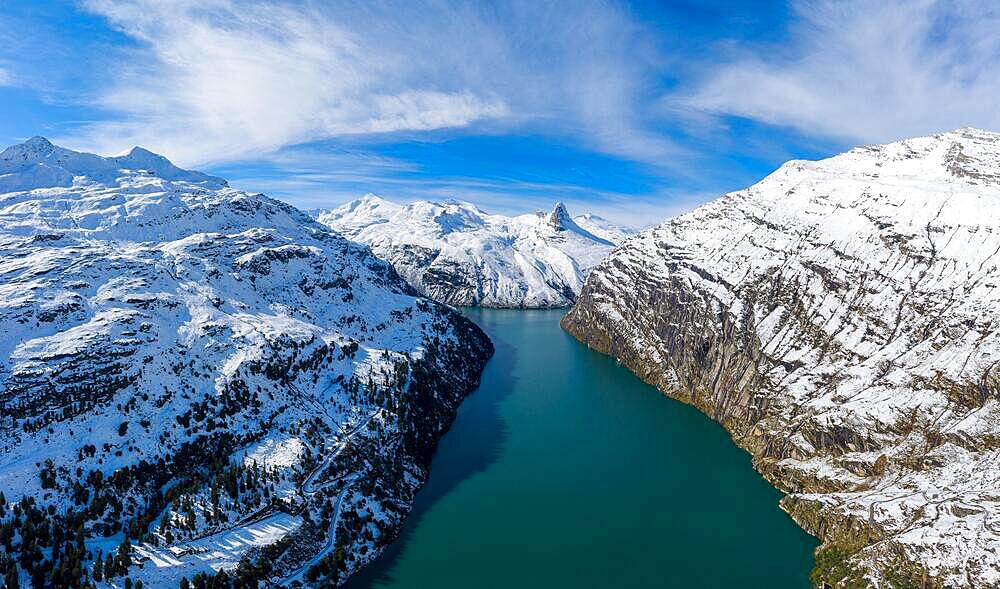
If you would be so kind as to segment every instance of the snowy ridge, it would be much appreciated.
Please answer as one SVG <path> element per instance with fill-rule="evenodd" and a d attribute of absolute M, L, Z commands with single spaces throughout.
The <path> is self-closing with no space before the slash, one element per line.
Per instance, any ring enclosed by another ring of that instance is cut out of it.
<path fill-rule="evenodd" d="M 290 573 L 310 584 L 341 581 L 384 549 L 407 514 L 437 439 L 449 425 L 459 402 L 475 385 L 492 348 L 483 332 L 454 312 L 419 295 L 365 246 L 345 240 L 297 209 L 264 196 L 233 190 L 221 179 L 177 168 L 164 158 L 136 147 L 125 156 L 108 158 L 71 151 L 35 138 L 0 152 L 0 459 L 0 489 L 9 504 L 0 506 L 0 560 L 38 545 L 47 556 L 20 575 L 49 584 L 65 571 L 143 580 L 144 587 L 177 587 L 181 577 L 226 570 L 228 574 L 277 582 Z M 31 512 L 53 529 L 82 530 L 83 545 L 50 550 L 55 537 L 28 537 L 13 521 Z M 117 552 L 127 533 L 132 548 Z M 108 560 L 96 565 L 98 549 Z"/>
<path fill-rule="evenodd" d="M 572 219 L 579 227 L 600 239 L 616 244 L 620 244 L 630 237 L 638 232 L 637 230 L 614 223 L 600 216 L 589 213 L 581 214 Z"/>
<path fill-rule="evenodd" d="M 443 202 L 420 201 L 402 206 L 370 194 L 335 209 L 317 213 L 317 220 L 353 240 L 369 245 L 375 254 L 391 263 L 404 278 L 425 295 L 450 304 L 524 308 L 569 306 L 580 291 L 586 274 L 630 232 L 595 216 L 572 218 L 560 202 L 550 212 L 511 216 L 487 214 L 471 203 L 451 200 Z"/>
<path fill-rule="evenodd" d="M 752 187 L 725 196 L 632 238 L 593 271 L 563 326 L 590 346 L 618 357 L 635 372 L 670 395 L 693 404 L 720 421 L 755 458 L 755 467 L 788 494 L 782 504 L 798 522 L 823 540 L 813 581 L 838 586 L 847 579 L 894 587 L 905 582 L 975 587 L 1000 585 L 1000 371 L 1000 135 L 970 128 L 886 145 L 861 147 L 823 161 L 791 161 Z"/>
<path fill-rule="evenodd" d="M 165 158 L 139 147 L 134 148 L 124 155 L 108 158 L 86 153 L 77 152 L 54 145 L 45 138 L 36 136 L 21 144 L 10 146 L 0 153 L 0 192 L 28 191 L 39 188 L 70 187 L 75 182 L 121 186 L 129 183 L 137 176 L 147 175 L 170 181 L 181 181 L 215 189 L 227 186 L 226 182 L 220 178 L 178 168 Z"/>

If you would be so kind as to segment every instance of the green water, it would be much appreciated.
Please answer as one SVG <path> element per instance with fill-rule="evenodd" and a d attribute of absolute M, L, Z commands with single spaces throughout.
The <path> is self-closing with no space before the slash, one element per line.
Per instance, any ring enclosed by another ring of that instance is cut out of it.
<path fill-rule="evenodd" d="M 558 327 L 561 311 L 470 310 L 466 313 L 494 339 L 497 353 L 485 370 L 482 387 L 464 402 L 453 427 L 441 441 L 430 475 L 398 542 L 349 584 L 349 588 L 495 588 L 764 587 L 807 587 L 815 541 L 799 529 L 777 505 L 781 495 L 752 470 L 749 455 L 734 446 L 723 429 L 696 410 L 663 396 L 613 361 L 582 346 Z"/>

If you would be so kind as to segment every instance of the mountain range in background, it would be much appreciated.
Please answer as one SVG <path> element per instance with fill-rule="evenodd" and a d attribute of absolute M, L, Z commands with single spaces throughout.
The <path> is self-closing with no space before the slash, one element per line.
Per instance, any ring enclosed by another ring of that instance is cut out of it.
<path fill-rule="evenodd" d="M 634 231 L 591 214 L 571 217 L 562 203 L 557 203 L 551 211 L 511 216 L 486 213 L 473 204 L 455 200 L 439 202 L 419 201 L 403 205 L 370 194 L 331 210 L 317 211 L 315 219 L 348 238 L 368 245 L 377 256 L 390 262 L 401 276 L 425 295 L 447 304 L 510 308 L 538 308 L 567 307 L 575 300 L 589 271 Z"/>

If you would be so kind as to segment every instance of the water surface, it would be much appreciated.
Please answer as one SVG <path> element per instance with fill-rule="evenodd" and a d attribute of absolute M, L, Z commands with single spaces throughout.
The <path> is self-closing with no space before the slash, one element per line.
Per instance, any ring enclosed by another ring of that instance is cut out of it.
<path fill-rule="evenodd" d="M 427 484 L 421 492 L 399 541 L 349 583 L 350 588 L 531 588 L 734 587 L 807 588 L 815 540 L 800 530 L 778 506 L 780 495 L 752 469 L 749 455 L 735 446 L 721 427 L 691 407 L 664 397 L 611 359 L 589 350 L 558 328 L 563 311 L 522 311 L 476 309 L 465 312 L 491 336 L 498 350 L 484 372 L 482 386 L 462 404 L 454 426 L 441 441 Z"/>

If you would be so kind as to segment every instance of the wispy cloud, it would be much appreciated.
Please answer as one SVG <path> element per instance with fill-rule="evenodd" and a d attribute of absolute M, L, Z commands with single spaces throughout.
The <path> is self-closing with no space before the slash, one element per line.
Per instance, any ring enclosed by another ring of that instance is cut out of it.
<path fill-rule="evenodd" d="M 649 37 L 624 8 L 597 0 L 566 4 L 544 2 L 472 3 L 437 0 L 426 2 L 329 3 L 214 0 L 88 0 L 83 4 L 139 43 L 122 56 L 109 89 L 98 94 L 95 103 L 113 113 L 111 118 L 81 128 L 74 136 L 62 138 L 74 146 L 110 153 L 139 143 L 190 165 L 234 160 L 299 143 L 336 136 L 452 128 L 476 124 L 503 129 L 539 127 L 576 137 L 596 149 L 654 162 L 677 152 L 672 143 L 645 126 L 644 107 L 654 96 L 644 96 L 644 82 L 657 57 Z"/>
<path fill-rule="evenodd" d="M 731 115 L 792 127 L 805 133 L 863 142 L 885 141 L 964 126 L 978 126 L 1000 130 L 1000 110 L 995 106 L 1000 90 L 1000 13 L 993 3 L 970 0 L 917 0 L 889 2 L 817 0 L 796 2 L 790 40 L 777 45 L 739 47 L 718 63 L 706 65 L 707 74 L 693 88 L 669 97 L 672 104 L 715 115 Z"/>
<path fill-rule="evenodd" d="M 0 86 L 8 86 L 13 85 L 14 80 L 12 74 L 6 69 L 0 66 Z"/>
<path fill-rule="evenodd" d="M 408 70 L 412 65 L 378 43 L 340 25 L 313 6 L 290 7 L 267 3 L 237 3 L 226 0 L 164 2 L 157 0 L 93 0 L 85 4 L 141 43 L 132 60 L 124 60 L 117 82 L 97 99 L 99 104 L 120 116 L 85 127 L 76 141 L 103 152 L 139 143 L 161 150 L 186 163 L 227 160 L 272 150 L 286 144 L 338 135 L 463 126 L 480 119 L 504 115 L 506 107 L 502 100 L 460 86 L 447 88 L 409 78 Z"/>

